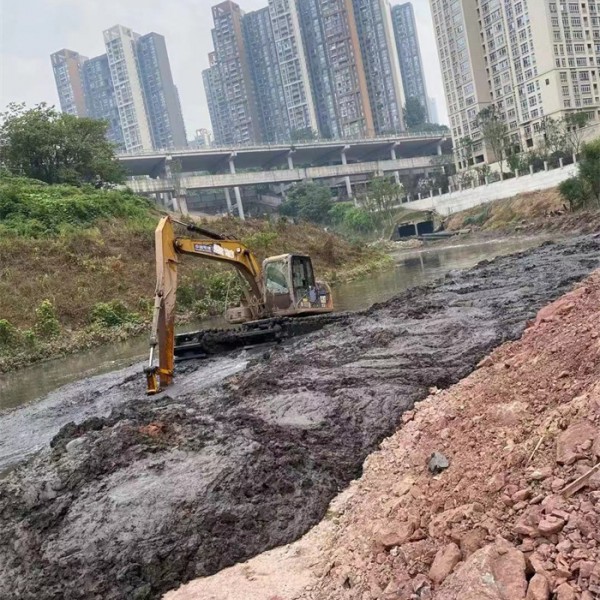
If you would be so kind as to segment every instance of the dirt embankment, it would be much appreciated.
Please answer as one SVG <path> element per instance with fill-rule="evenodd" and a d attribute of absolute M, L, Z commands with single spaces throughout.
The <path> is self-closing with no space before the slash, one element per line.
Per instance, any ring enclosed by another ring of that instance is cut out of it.
<path fill-rule="evenodd" d="M 543 231 L 573 233 L 571 232 L 590 233 L 600 229 L 600 211 L 585 211 L 569 212 L 567 204 L 557 188 L 539 191 L 518 195 L 512 198 L 496 201 L 457 213 L 445 221 L 445 229 L 454 231 L 466 228 L 476 231 L 500 233 L 512 233 L 516 231 L 531 234 Z"/>
<path fill-rule="evenodd" d="M 86 228 L 71 228 L 66 232 L 34 237 L 22 234 L 0 235 L 0 373 L 45 359 L 130 337 L 146 331 L 150 320 L 155 286 L 154 228 L 160 215 L 148 209 L 144 219 L 135 221 L 125 218 L 94 222 Z M 262 220 L 241 221 L 229 218 L 212 221 L 208 226 L 214 230 L 243 240 L 261 258 L 291 252 L 311 254 L 318 278 L 331 281 L 349 279 L 389 265 L 391 260 L 385 252 L 362 244 L 354 244 L 315 225 L 307 224 L 272 223 Z M 182 258 L 178 308 L 183 321 L 200 318 L 210 314 L 222 314 L 231 289 L 236 289 L 236 280 L 231 269 L 196 259 Z M 49 301 L 49 307 L 40 313 L 44 301 Z"/>
<path fill-rule="evenodd" d="M 170 600 L 332 600 L 404 600 L 408 599 L 453 600 L 579 600 L 600 598 L 600 471 L 593 467 L 600 464 L 600 271 L 596 272 L 575 290 L 544 309 L 518 342 L 507 343 L 485 359 L 475 373 L 446 391 L 437 391 L 404 416 L 402 428 L 382 444 L 382 449 L 368 458 L 363 476 L 331 505 L 327 518 L 300 541 L 206 579 L 198 580 L 166 596 Z M 433 452 L 441 452 L 447 457 L 450 468 L 434 476 L 427 466 Z M 573 483 L 592 473 L 579 487 Z"/>
<path fill-rule="evenodd" d="M 441 285 L 414 289 L 388 302 L 275 351 L 224 386 L 195 393 L 187 387 L 176 396 L 149 400 L 129 386 L 122 391 L 128 401 L 108 417 L 64 428 L 48 449 L 0 483 L 0 594 L 25 598 L 154 598 L 194 577 L 209 575 L 270 548 L 293 541 L 322 519 L 332 498 L 360 473 L 363 461 L 382 439 L 395 431 L 404 412 L 426 396 L 430 387 L 447 387 L 465 377 L 491 349 L 506 340 L 518 338 L 536 312 L 600 265 L 600 238 L 587 237 L 496 260 L 463 273 L 451 273 Z"/>

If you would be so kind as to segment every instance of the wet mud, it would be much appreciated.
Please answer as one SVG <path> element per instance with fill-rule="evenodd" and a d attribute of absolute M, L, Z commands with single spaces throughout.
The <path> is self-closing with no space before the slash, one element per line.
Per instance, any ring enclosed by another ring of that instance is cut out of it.
<path fill-rule="evenodd" d="M 67 423 L 45 448 L 0 483 L 0 597 L 31 599 L 154 599 L 188 579 L 213 573 L 265 550 L 295 540 L 324 516 L 330 499 L 360 473 L 364 458 L 399 425 L 402 413 L 428 394 L 429 387 L 446 387 L 464 378 L 491 349 L 504 341 L 518 338 L 536 312 L 600 266 L 600 236 L 576 239 L 484 263 L 466 272 L 452 272 L 439 284 L 417 288 L 313 334 L 256 356 L 246 370 L 220 384 L 199 386 L 207 375 L 190 364 L 168 395 L 148 400 L 136 383 L 117 384 L 110 393 L 122 393 L 109 416 L 93 417 L 78 425 Z"/>

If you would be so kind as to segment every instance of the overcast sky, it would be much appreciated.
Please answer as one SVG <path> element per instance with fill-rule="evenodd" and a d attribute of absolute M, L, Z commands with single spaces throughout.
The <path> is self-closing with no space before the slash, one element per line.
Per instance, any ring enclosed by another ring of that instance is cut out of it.
<path fill-rule="evenodd" d="M 211 34 L 212 20 L 210 7 L 218 2 L 211 0 L 0 0 L 0 110 L 10 102 L 26 102 L 29 106 L 41 102 L 59 105 L 49 57 L 51 53 L 65 47 L 90 57 L 104 53 L 102 31 L 116 24 L 125 25 L 142 34 L 154 31 L 165 36 L 175 82 L 179 89 L 188 136 L 192 137 L 195 130 L 202 127 L 210 128 L 210 121 L 203 88 L 201 72 L 208 66 L 207 54 L 212 48 Z M 429 95 L 436 97 L 441 121 L 446 122 L 446 109 L 429 5 L 429 0 L 414 0 Z M 267 4 L 267 0 L 237 0 L 241 7 L 247 12 L 261 8 Z"/>

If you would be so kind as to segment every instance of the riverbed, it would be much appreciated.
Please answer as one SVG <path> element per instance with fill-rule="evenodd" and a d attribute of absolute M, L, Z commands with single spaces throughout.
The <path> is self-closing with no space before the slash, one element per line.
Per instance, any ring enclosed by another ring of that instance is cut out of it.
<path fill-rule="evenodd" d="M 398 426 L 403 412 L 428 395 L 430 387 L 446 388 L 465 377 L 490 350 L 505 341 L 517 339 L 538 310 L 567 291 L 600 265 L 600 236 L 565 241 L 491 260 L 467 271 L 446 270 L 442 282 L 412 288 L 342 321 L 258 355 L 227 356 L 181 368 L 175 386 L 162 396 L 146 398 L 138 366 L 73 384 L 54 396 L 54 410 L 32 414 L 22 422 L 21 438 L 31 434 L 31 424 L 41 424 L 51 413 L 110 410 L 110 416 L 65 426 L 51 445 L 0 483 L 0 564 L 6 565 L 0 585 L 0 596 L 22 594 L 42 600 L 56 598 L 153 599 L 195 577 L 211 574 L 273 547 L 293 541 L 322 519 L 332 498 L 360 473 L 364 459 Z M 1 431 L 11 433 L 6 418 L 44 406 L 48 398 L 0 418 Z"/>
<path fill-rule="evenodd" d="M 333 286 L 335 308 L 340 311 L 351 311 L 362 310 L 378 302 L 383 302 L 407 289 L 442 278 L 449 270 L 470 268 L 480 261 L 524 250 L 542 244 L 548 237 L 516 237 L 501 239 L 482 240 L 463 239 L 447 243 L 436 243 L 412 250 L 399 250 L 393 253 L 394 266 L 361 279 Z M 98 375 L 118 371 L 136 364 L 139 372 L 148 349 L 147 335 L 38 364 L 8 374 L 0 374 L 0 412 L 38 400 L 67 384 Z M 225 326 L 225 321 L 217 318 L 195 325 L 200 328 Z"/>

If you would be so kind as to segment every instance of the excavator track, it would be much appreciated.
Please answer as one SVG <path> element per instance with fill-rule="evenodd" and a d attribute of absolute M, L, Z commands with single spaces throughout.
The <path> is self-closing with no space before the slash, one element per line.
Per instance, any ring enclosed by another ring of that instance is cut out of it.
<path fill-rule="evenodd" d="M 347 320 L 349 313 L 335 313 L 301 317 L 275 317 L 247 323 L 233 329 L 217 329 L 203 330 L 177 335 L 175 339 L 175 357 L 177 362 L 194 359 L 199 359 L 232 351 L 264 344 L 280 343 L 285 340 L 317 331 L 332 323 Z"/>

